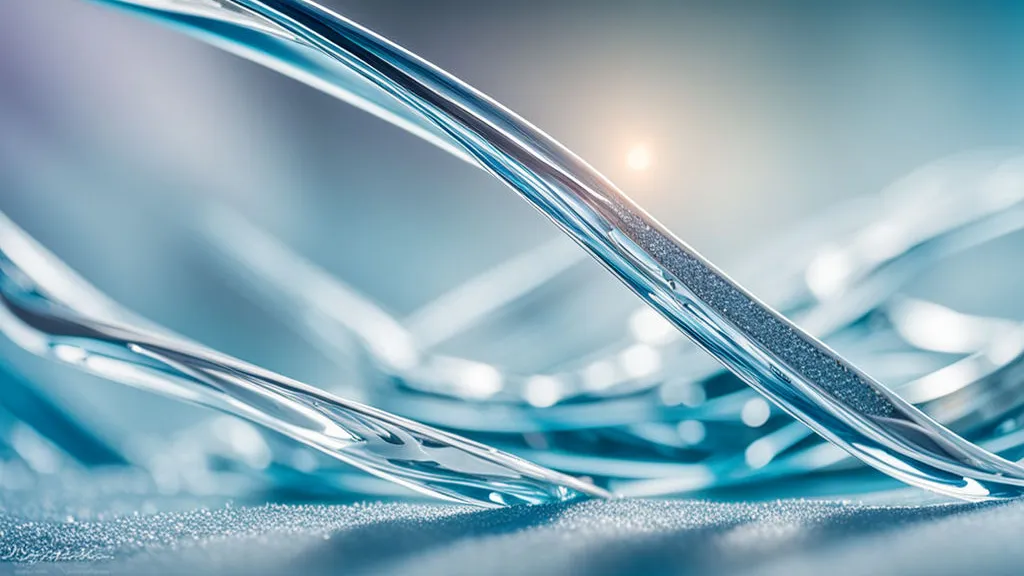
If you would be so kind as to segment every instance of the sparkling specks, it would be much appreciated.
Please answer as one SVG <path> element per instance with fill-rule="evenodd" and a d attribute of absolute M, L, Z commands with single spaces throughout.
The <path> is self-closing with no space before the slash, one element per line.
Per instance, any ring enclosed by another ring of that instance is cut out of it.
<path fill-rule="evenodd" d="M 757 304 L 726 279 L 713 271 L 701 260 L 655 230 L 625 206 L 616 204 L 613 208 L 618 219 L 617 223 L 626 235 L 681 281 L 699 298 L 765 347 L 793 370 L 824 389 L 838 400 L 862 413 L 873 416 L 888 416 L 895 407 L 858 374 L 848 369 L 832 354 L 810 342 L 784 322 Z"/>

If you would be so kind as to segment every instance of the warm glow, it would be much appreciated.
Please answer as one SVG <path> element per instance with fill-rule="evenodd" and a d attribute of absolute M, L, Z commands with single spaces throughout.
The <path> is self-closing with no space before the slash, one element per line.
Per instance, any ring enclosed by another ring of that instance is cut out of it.
<path fill-rule="evenodd" d="M 638 171 L 644 171 L 648 169 L 653 162 L 653 157 L 649 149 L 645 146 L 641 144 L 637 144 L 630 148 L 626 156 L 626 164 L 631 170 Z"/>

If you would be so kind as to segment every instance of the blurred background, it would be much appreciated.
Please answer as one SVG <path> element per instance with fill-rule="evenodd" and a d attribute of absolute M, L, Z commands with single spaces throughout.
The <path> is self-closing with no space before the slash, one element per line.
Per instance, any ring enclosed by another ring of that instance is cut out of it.
<path fill-rule="evenodd" d="M 116 301 L 204 344 L 326 389 L 348 376 L 285 323 L 240 294 L 196 231 L 209 207 L 226 205 L 400 318 L 491 266 L 559 238 L 555 228 L 494 179 L 389 124 L 299 83 L 144 19 L 83 0 L 31 0 L 0 4 L 0 210 Z M 682 238 L 725 269 L 766 241 L 845 199 L 874 193 L 923 164 L 963 151 L 1024 145 L 1024 5 L 1013 3 L 882 3 L 609 1 L 579 0 L 509 2 L 366 0 L 321 0 L 331 7 L 456 75 L 514 110 L 594 165 Z M 0 358 L 102 438 L 117 445 L 165 440 L 209 415 L 206 411 L 113 384 L 28 355 L 3 340 Z M 587 262 L 572 310 L 559 320 L 528 309 L 515 316 L 515 334 L 448 344 L 450 352 L 513 366 L 525 347 L 543 348 L 556 341 L 562 354 L 590 348 L 594 332 L 613 336 L 637 301 L 594 263 Z M 917 290 L 970 311 L 1014 317 L 1022 310 L 1006 277 L 1020 242 L 1008 242 L 926 277 Z M 976 281 L 985 272 L 1004 281 L 989 283 Z"/>

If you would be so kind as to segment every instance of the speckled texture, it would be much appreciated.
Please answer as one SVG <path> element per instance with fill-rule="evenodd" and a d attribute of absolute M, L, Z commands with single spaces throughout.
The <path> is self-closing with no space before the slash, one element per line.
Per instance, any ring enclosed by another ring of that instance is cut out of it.
<path fill-rule="evenodd" d="M 980 573 L 969 568 L 977 562 L 994 572 L 1024 560 L 1016 529 L 1024 519 L 1024 504 L 883 507 L 834 502 L 790 501 L 733 504 L 690 501 L 649 501 L 623 500 L 583 502 L 485 511 L 424 504 L 218 506 L 181 512 L 125 515 L 98 520 L 33 520 L 6 512 L 0 520 L 4 556 L 37 561 L 5 568 L 32 574 L 92 573 L 119 574 L 311 574 L 747 574 L 907 574 L 926 566 L 931 574 Z"/>
<path fill-rule="evenodd" d="M 808 341 L 784 322 L 754 302 L 737 287 L 707 266 L 701 259 L 688 252 L 651 227 L 624 205 L 614 205 L 614 211 L 623 232 L 689 288 L 696 296 L 770 351 L 796 372 L 827 391 L 838 400 L 866 415 L 883 417 L 892 413 L 894 406 L 859 375 L 849 369 L 833 355 Z"/>

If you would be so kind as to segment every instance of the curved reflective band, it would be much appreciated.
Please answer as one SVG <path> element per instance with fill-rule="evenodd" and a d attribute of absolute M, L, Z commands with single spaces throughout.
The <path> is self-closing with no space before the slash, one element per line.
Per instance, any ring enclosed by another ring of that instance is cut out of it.
<path fill-rule="evenodd" d="M 400 386 L 387 392 L 375 390 L 374 399 L 408 416 L 442 426 L 492 432 L 541 431 L 688 419 L 740 421 L 739 408 L 756 393 L 747 388 L 727 400 L 720 396 L 694 406 L 670 406 L 672 398 L 684 397 L 717 375 L 722 369 L 686 341 L 677 342 L 675 329 L 646 306 L 630 316 L 631 329 L 644 322 L 632 337 L 565 370 L 520 375 L 476 360 L 430 353 L 415 332 L 363 295 L 229 210 L 220 207 L 201 220 L 200 231 L 218 257 L 219 268 L 240 281 L 234 283 L 266 309 L 292 325 L 333 360 L 347 366 L 353 362 L 350 340 L 356 339 L 377 368 Z M 888 189 L 885 215 L 858 227 L 854 234 L 836 235 L 868 197 L 844 204 L 768 250 L 759 250 L 755 262 L 787 262 L 787 270 L 747 274 L 816 336 L 824 339 L 855 336 L 859 348 L 870 347 L 872 338 L 856 332 L 857 321 L 882 309 L 911 278 L 945 258 L 1024 227 L 1024 207 L 999 184 L 1024 179 L 1024 157 L 967 155 L 927 166 Z M 438 299 L 426 308 L 457 312 L 455 321 L 474 322 L 513 299 L 524 297 L 577 261 L 567 257 L 565 244 L 551 243 L 501 264 Z M 978 181 L 952 189 L 935 184 L 953 180 L 967 166 Z M 628 358 L 636 352 L 647 352 L 653 359 L 641 370 L 628 370 Z M 615 400 L 611 398 L 658 388 L 643 399 Z M 522 403 L 526 406 L 480 406 L 495 403 Z M 890 240 L 883 250 L 877 247 L 880 235 Z M 447 396 L 468 402 L 444 401 L 433 395 Z M 406 388 L 431 396 L 411 397 Z M 466 302 L 464 309 L 448 303 Z"/>
<path fill-rule="evenodd" d="M 652 219 L 591 167 L 522 119 L 450 75 L 354 23 L 306 0 L 225 0 L 215 3 L 109 0 L 118 4 L 134 4 L 179 24 L 190 25 L 223 44 L 351 100 L 383 116 L 402 122 L 460 155 L 470 157 L 540 210 L 651 306 L 743 380 L 818 433 L 873 467 L 908 483 L 966 499 L 1015 497 L 1024 489 L 1024 469 L 958 437 L 898 397 L 748 293 Z M 353 73 L 365 81 L 355 83 Z"/>
<path fill-rule="evenodd" d="M 608 494 L 589 484 L 469 440 L 354 402 L 348 401 L 185 340 L 123 310 L 85 282 L 0 213 L 0 331 L 31 352 L 59 360 L 110 379 L 230 413 L 269 428 L 370 473 L 435 497 L 483 506 L 553 502 L 585 495 L 602 497 Z"/>

